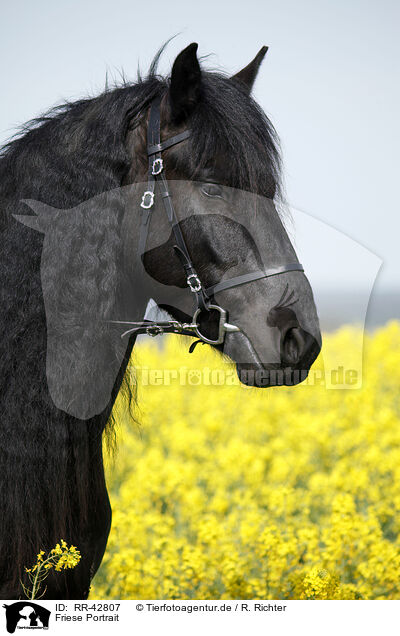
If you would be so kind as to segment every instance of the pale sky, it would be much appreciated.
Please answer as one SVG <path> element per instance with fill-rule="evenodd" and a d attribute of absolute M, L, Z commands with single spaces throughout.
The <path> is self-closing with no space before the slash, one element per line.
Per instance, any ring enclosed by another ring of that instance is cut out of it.
<path fill-rule="evenodd" d="M 138 62 L 145 70 L 159 46 L 171 36 L 179 34 L 171 43 L 161 61 L 160 70 L 168 74 L 176 54 L 193 40 L 199 43 L 199 56 L 205 56 L 204 65 L 234 73 L 249 62 L 264 43 L 270 47 L 256 83 L 254 95 L 276 126 L 282 142 L 287 196 L 291 205 L 334 227 L 376 254 L 384 262 L 376 284 L 379 288 L 399 286 L 400 257 L 399 242 L 400 228 L 397 186 L 399 170 L 400 138 L 399 40 L 400 5 L 393 0 L 374 1 L 340 0 L 332 1 L 258 0 L 184 2 L 180 0 L 137 2 L 122 0 L 55 0 L 17 1 L 2 4 L 0 31 L 0 59 L 3 90 L 0 105 L 0 143 L 15 132 L 15 127 L 61 101 L 97 93 L 104 85 L 106 73 L 117 75 L 122 68 L 128 78 L 135 79 Z M 341 250 L 326 243 L 331 258 L 324 262 L 325 245 L 319 244 L 314 254 L 320 254 L 314 274 L 320 284 L 327 278 L 344 282 L 365 287 L 364 265 L 355 249 L 354 263 L 343 262 Z M 302 237 L 302 251 L 311 253 L 325 233 Z"/>

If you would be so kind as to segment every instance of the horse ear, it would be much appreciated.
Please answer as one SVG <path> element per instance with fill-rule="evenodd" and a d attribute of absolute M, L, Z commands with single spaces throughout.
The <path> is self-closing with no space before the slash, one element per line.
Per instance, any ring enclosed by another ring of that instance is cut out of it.
<path fill-rule="evenodd" d="M 254 82 L 258 73 L 259 68 L 268 50 L 268 46 L 263 46 L 257 54 L 255 58 L 244 68 L 233 76 L 230 78 L 241 82 L 243 86 L 244 84 L 249 94 L 253 87 Z"/>
<path fill-rule="evenodd" d="M 169 91 L 171 110 L 171 118 L 176 123 L 183 120 L 188 117 L 196 105 L 200 97 L 201 91 L 201 71 L 197 56 L 198 43 L 192 43 L 178 55 L 173 65 Z"/>
<path fill-rule="evenodd" d="M 21 223 L 39 232 L 46 233 L 47 228 L 51 221 L 54 220 L 54 216 L 59 210 L 41 202 L 29 199 L 25 199 L 20 201 L 29 206 L 37 216 L 25 215 L 13 215 L 14 218 Z"/>

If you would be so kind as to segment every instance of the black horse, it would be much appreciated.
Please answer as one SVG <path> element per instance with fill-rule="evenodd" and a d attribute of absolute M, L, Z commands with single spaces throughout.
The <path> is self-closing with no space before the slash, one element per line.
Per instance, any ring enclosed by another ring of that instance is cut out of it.
<path fill-rule="evenodd" d="M 147 181 L 149 168 L 146 136 L 150 105 L 160 99 L 161 140 L 190 129 L 192 135 L 163 153 L 168 179 L 175 183 L 171 190 L 180 228 L 197 273 L 206 286 L 215 285 L 231 270 L 240 275 L 262 267 L 275 267 L 298 260 L 272 201 L 280 199 L 280 161 L 277 138 L 271 123 L 249 94 L 267 48 L 233 78 L 201 70 L 194 43 L 176 57 L 169 80 L 156 76 L 157 55 L 146 78 L 105 92 L 98 97 L 65 105 L 29 125 L 23 134 L 5 147 L 0 161 L 1 319 L 0 394 L 1 398 L 0 447 L 0 599 L 19 599 L 25 566 L 30 566 L 39 550 L 50 550 L 61 538 L 79 547 L 83 559 L 73 571 L 49 574 L 45 598 L 86 598 L 105 551 L 112 515 L 104 477 L 102 450 L 103 433 L 113 436 L 111 408 L 120 390 L 135 398 L 125 373 L 136 335 L 121 340 L 121 327 L 111 320 L 141 321 L 150 297 L 175 319 L 191 321 L 186 300 L 173 300 L 172 290 L 181 290 L 190 298 L 180 256 L 165 225 L 154 223 L 149 230 L 149 241 L 139 267 L 136 251 L 142 207 L 132 205 L 131 185 Z M 225 341 L 214 346 L 235 361 L 241 381 L 254 385 L 294 384 L 305 378 L 320 349 L 320 334 L 311 288 L 302 271 L 286 272 L 220 292 L 224 307 L 239 331 L 226 334 Z M 227 191 L 244 193 L 269 202 L 253 228 L 246 230 L 244 200 L 228 199 Z M 51 242 L 53 259 L 46 259 L 46 240 L 50 240 L 46 225 L 56 224 L 56 241 Z M 66 228 L 56 220 L 70 218 L 82 204 L 86 208 L 79 221 Z M 261 263 L 255 244 L 261 239 L 266 251 Z M 76 312 L 85 316 L 79 327 Z M 38 216 L 30 214 L 27 199 Z M 238 220 L 227 208 L 237 210 Z M 15 217 L 26 217 L 22 224 Z"/>

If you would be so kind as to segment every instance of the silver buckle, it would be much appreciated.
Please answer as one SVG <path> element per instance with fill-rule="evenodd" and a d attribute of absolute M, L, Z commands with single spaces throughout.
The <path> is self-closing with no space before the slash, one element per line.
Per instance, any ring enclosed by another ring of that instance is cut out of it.
<path fill-rule="evenodd" d="M 200 280 L 198 276 L 196 274 L 192 274 L 187 277 L 187 283 L 191 291 L 195 293 L 200 291 L 202 289 L 202 285 Z"/>
<path fill-rule="evenodd" d="M 148 336 L 155 337 L 158 335 L 162 335 L 164 333 L 164 329 L 161 326 L 157 325 L 153 325 L 155 326 L 150 326 L 146 328 L 146 333 Z"/>
<path fill-rule="evenodd" d="M 173 327 L 179 334 L 183 330 L 184 326 L 183 324 L 177 321 L 173 320 L 169 321 L 169 322 L 172 328 Z"/>
<path fill-rule="evenodd" d="M 142 197 L 142 200 L 140 206 L 144 209 L 148 209 L 152 207 L 154 203 L 154 193 L 150 191 L 145 191 Z M 150 198 L 149 199 L 146 203 L 146 197 Z"/>
<path fill-rule="evenodd" d="M 155 158 L 152 165 L 152 175 L 154 176 L 158 175 L 162 172 L 163 168 L 163 162 L 162 158 Z"/>

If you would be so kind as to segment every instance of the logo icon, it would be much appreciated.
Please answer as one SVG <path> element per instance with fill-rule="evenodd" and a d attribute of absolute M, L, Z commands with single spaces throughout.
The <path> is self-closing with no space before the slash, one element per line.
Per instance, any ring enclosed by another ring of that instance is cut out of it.
<path fill-rule="evenodd" d="M 4 604 L 3 606 L 6 612 L 6 626 L 8 633 L 13 634 L 16 629 L 48 629 L 49 620 L 51 612 L 47 609 L 35 603 L 28 601 L 20 601 L 8 605 Z"/>

